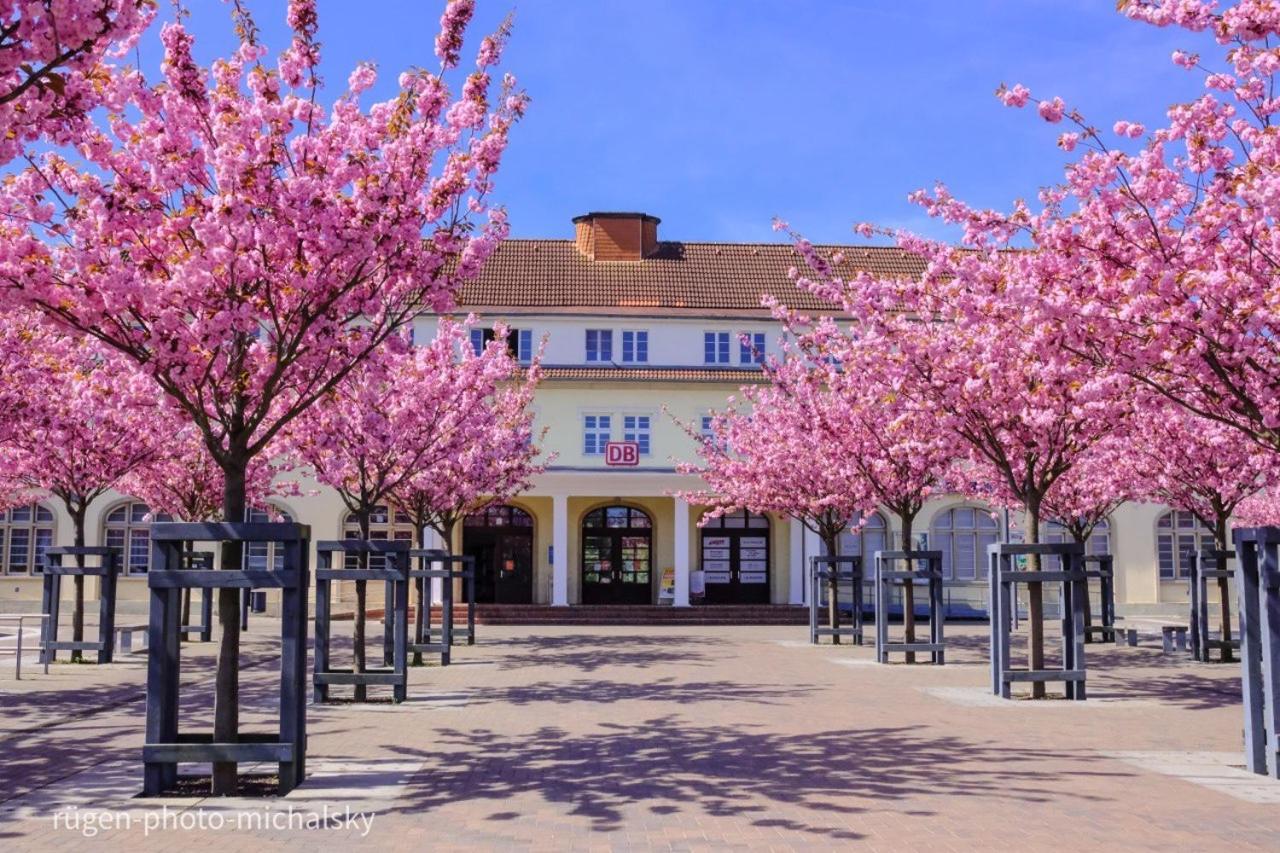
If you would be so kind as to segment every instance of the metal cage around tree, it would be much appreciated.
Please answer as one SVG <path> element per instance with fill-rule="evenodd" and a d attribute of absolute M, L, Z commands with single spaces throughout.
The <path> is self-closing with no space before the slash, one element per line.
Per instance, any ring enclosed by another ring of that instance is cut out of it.
<path fill-rule="evenodd" d="M 176 785 L 180 763 L 248 763 L 271 762 L 277 764 L 279 794 L 286 794 L 305 779 L 306 719 L 307 600 L 310 577 L 309 564 L 310 528 L 296 523 L 153 523 L 150 528 L 152 569 L 147 573 L 150 599 L 146 732 L 142 754 L 144 765 L 144 795 L 157 796 Z M 279 589 L 281 593 L 281 632 L 277 730 L 266 732 L 239 732 L 232 742 L 217 742 L 211 733 L 180 731 L 179 691 L 181 676 L 181 592 L 185 589 Z M 196 570 L 182 568 L 182 554 L 195 542 L 224 543 L 272 542 L 284 550 L 279 565 L 262 569 Z"/>

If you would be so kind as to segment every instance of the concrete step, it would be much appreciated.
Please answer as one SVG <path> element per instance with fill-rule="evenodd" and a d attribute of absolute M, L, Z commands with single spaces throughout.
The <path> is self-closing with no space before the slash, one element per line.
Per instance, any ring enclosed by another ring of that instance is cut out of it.
<path fill-rule="evenodd" d="M 481 604 L 476 607 L 476 624 L 481 625 L 796 625 L 807 625 L 808 613 L 806 608 L 786 605 L 707 605 L 684 608 L 665 606 L 585 605 L 569 606 Z M 455 607 L 454 625 L 466 624 L 465 607 Z M 440 607 L 432 607 L 431 622 L 438 624 L 443 615 Z M 367 611 L 369 618 L 381 619 L 383 612 L 381 608 Z M 353 614 L 348 612 L 333 617 L 351 619 Z"/>

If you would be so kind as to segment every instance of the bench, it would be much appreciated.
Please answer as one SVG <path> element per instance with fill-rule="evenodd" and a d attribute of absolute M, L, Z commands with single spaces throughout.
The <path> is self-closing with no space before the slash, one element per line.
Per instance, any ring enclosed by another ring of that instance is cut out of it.
<path fill-rule="evenodd" d="M 127 653 L 133 651 L 133 636 L 136 632 L 141 634 L 145 644 L 149 626 L 147 623 L 121 626 L 115 626 L 114 631 L 118 638 L 118 647 L 122 652 Z"/>
<path fill-rule="evenodd" d="M 1115 645 L 1120 648 L 1126 645 L 1132 647 L 1136 647 L 1138 643 L 1138 633 L 1136 628 L 1118 625 L 1112 625 L 1107 628 L 1113 633 Z"/>
<path fill-rule="evenodd" d="M 1186 651 L 1188 647 L 1187 640 L 1188 626 L 1182 625 L 1161 625 L 1162 641 L 1162 649 L 1164 654 L 1170 654 L 1177 650 Z"/>

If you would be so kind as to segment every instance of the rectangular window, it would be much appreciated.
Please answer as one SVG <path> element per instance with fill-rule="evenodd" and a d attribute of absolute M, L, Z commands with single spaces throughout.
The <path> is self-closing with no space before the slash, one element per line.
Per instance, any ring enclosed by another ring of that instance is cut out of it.
<path fill-rule="evenodd" d="M 702 436 L 710 438 L 713 434 L 713 421 L 714 419 L 712 415 L 703 415 L 701 418 L 701 425 L 700 429 Z"/>
<path fill-rule="evenodd" d="M 758 332 L 754 333 L 746 333 L 739 341 L 739 363 L 744 365 L 763 362 L 765 352 L 765 333 Z"/>
<path fill-rule="evenodd" d="M 704 332 L 704 364 L 728 364 L 730 360 L 730 332 Z"/>
<path fill-rule="evenodd" d="M 643 330 L 623 330 L 622 335 L 622 362 L 627 363 L 648 363 L 648 332 Z"/>
<path fill-rule="evenodd" d="M 148 529 L 140 529 L 132 528 L 130 532 L 127 573 L 132 574 L 147 572 L 149 566 L 150 552 L 150 538 Z"/>
<path fill-rule="evenodd" d="M 474 328 L 470 330 L 470 340 L 472 349 L 475 355 L 481 355 L 486 346 L 496 338 L 492 329 L 482 329 Z"/>
<path fill-rule="evenodd" d="M 507 336 L 507 346 L 509 354 L 519 362 L 527 365 L 532 359 L 532 331 L 528 329 L 509 329 Z"/>
<path fill-rule="evenodd" d="M 598 414 L 584 415 L 584 436 L 583 451 L 585 455 L 602 455 L 605 451 L 605 446 L 611 439 L 611 415 Z"/>
<path fill-rule="evenodd" d="M 623 419 L 623 441 L 637 442 L 640 455 L 650 455 L 650 436 L 651 418 L 647 415 L 625 415 Z"/>
<path fill-rule="evenodd" d="M 10 545 L 8 567 L 9 572 L 23 572 L 27 570 L 30 557 L 30 529 L 15 527 L 10 530 Z"/>
<path fill-rule="evenodd" d="M 611 362 L 613 358 L 612 351 L 612 330 L 587 329 L 586 334 L 586 362 Z"/>

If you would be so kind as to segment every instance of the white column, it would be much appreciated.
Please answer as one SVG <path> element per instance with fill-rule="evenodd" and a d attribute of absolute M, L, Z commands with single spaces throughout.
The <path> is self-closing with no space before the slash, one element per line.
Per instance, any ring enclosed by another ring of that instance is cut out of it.
<path fill-rule="evenodd" d="M 675 585 L 673 606 L 678 607 L 690 607 L 689 593 L 690 588 L 690 508 L 687 501 L 677 497 L 674 501 L 675 524 L 674 529 L 674 557 Z"/>
<path fill-rule="evenodd" d="M 817 533 L 802 525 L 803 533 L 803 553 L 806 563 L 810 557 L 822 554 L 822 547 L 821 540 Z M 807 604 L 807 591 L 806 589 L 805 598 Z"/>
<path fill-rule="evenodd" d="M 443 605 L 443 578 L 431 578 L 429 582 L 429 589 L 430 603 L 436 605 Z M 428 527 L 425 531 L 425 541 L 427 549 L 443 549 L 445 540 L 432 528 Z M 438 564 L 428 568 L 439 568 Z"/>
<path fill-rule="evenodd" d="M 789 523 L 790 567 L 789 590 L 789 603 L 793 605 L 805 605 L 808 571 L 808 554 L 806 554 L 804 537 L 805 528 L 799 520 L 792 518 Z"/>
<path fill-rule="evenodd" d="M 567 495 L 558 494 L 553 496 L 553 553 L 552 576 L 552 606 L 568 606 L 568 579 L 569 549 Z"/>

